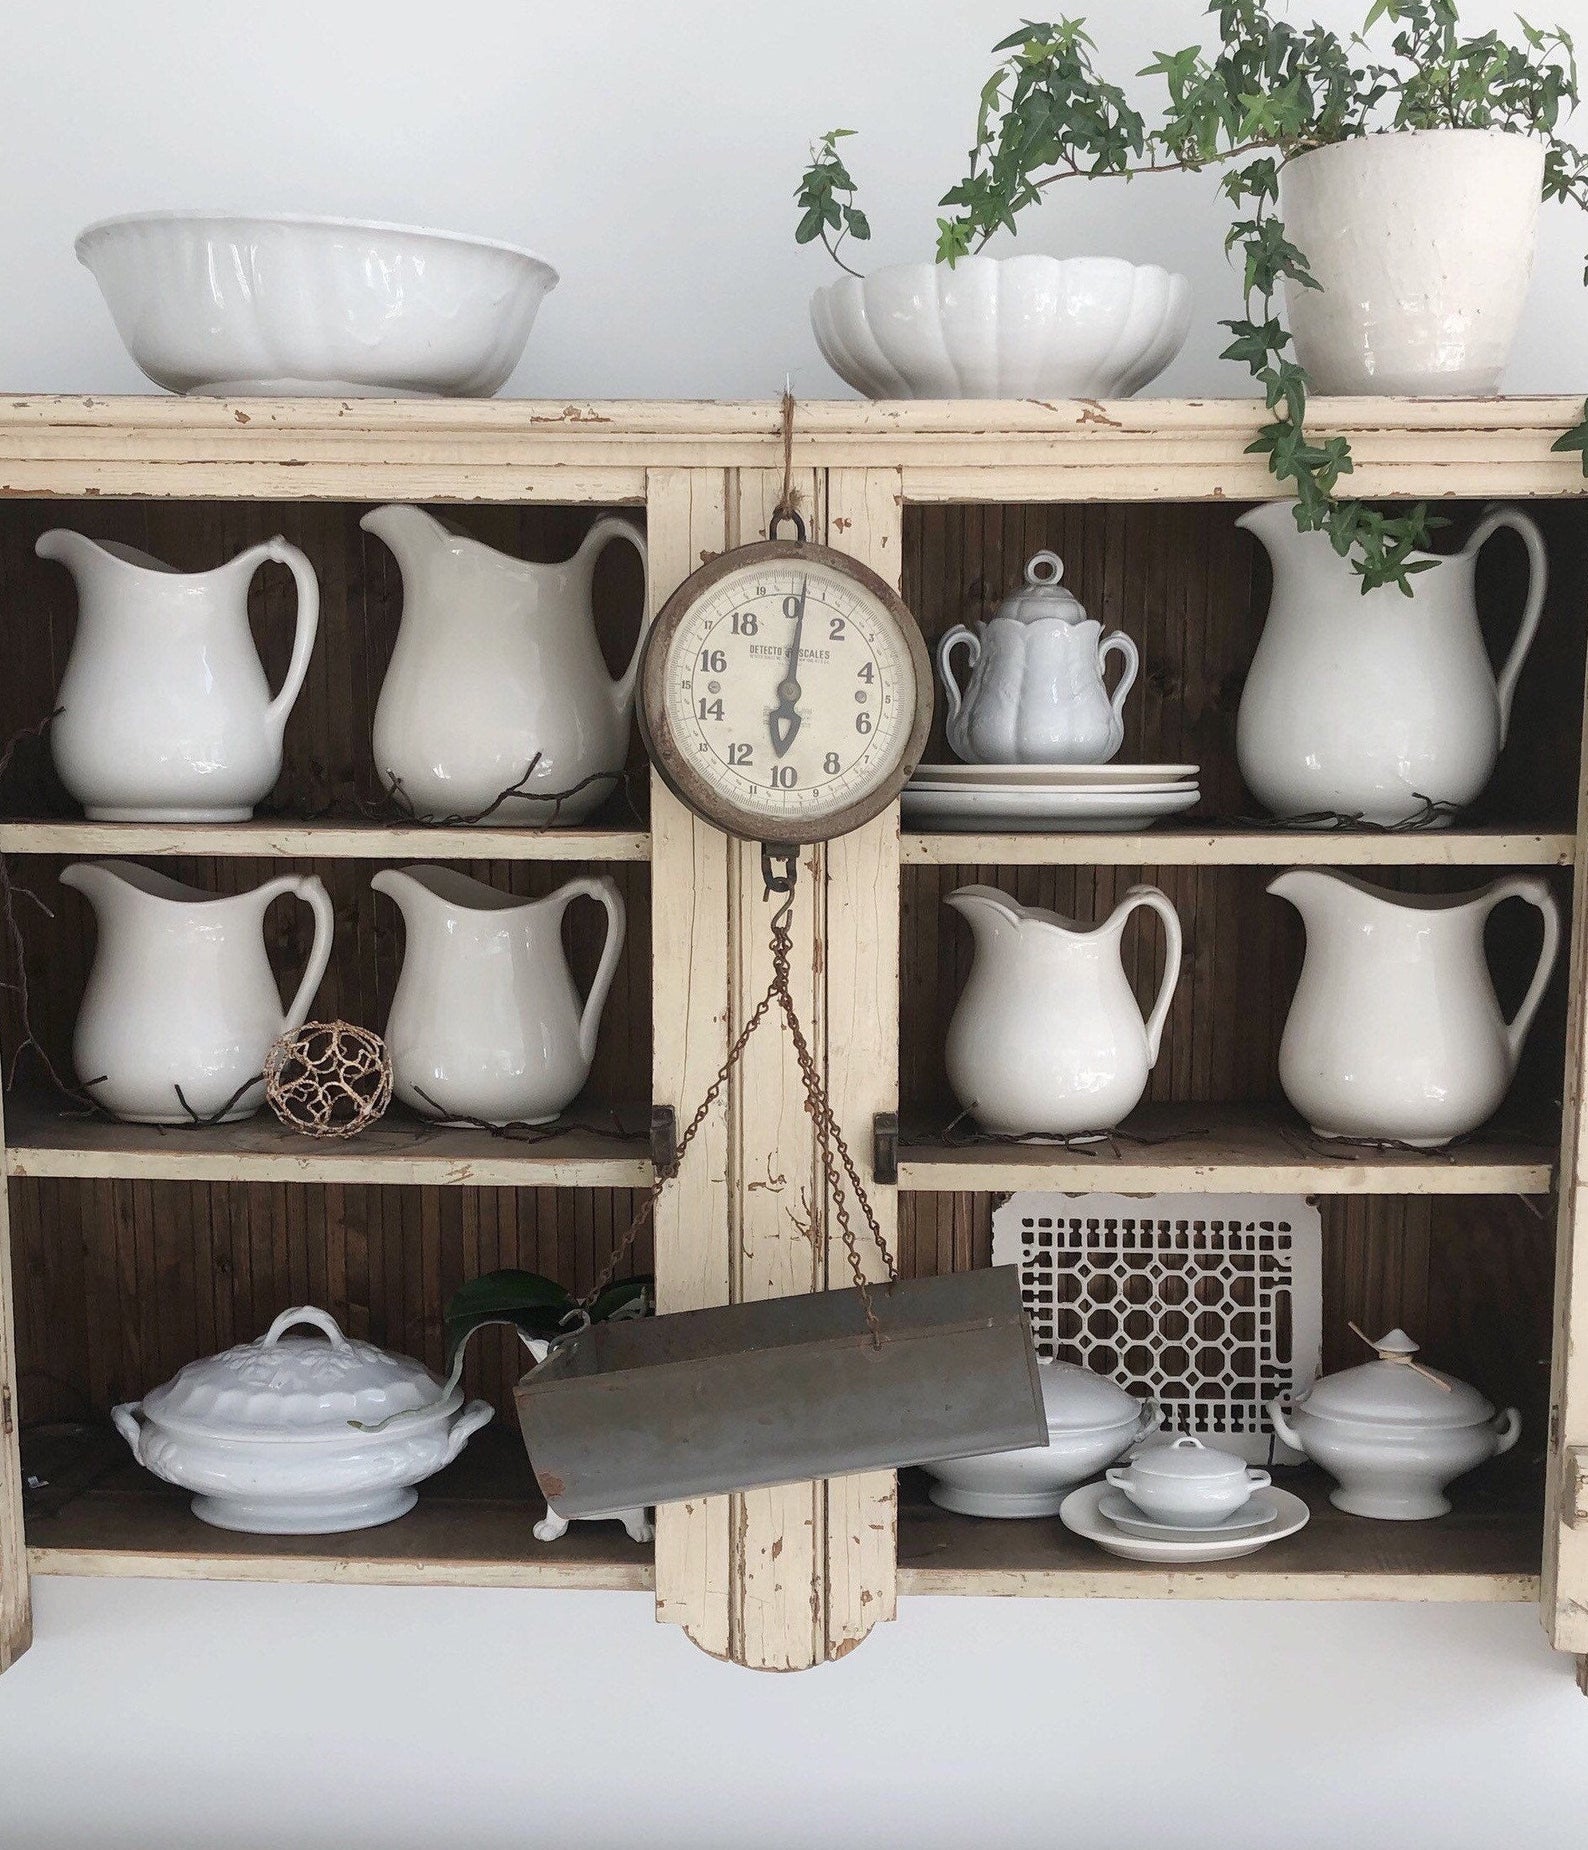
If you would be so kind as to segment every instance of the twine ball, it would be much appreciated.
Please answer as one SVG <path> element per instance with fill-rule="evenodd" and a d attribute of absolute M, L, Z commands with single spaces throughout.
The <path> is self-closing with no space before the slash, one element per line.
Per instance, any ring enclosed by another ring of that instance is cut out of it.
<path fill-rule="evenodd" d="M 339 1020 L 330 1023 L 310 1022 L 278 1038 L 269 1048 L 264 1065 L 266 1097 L 281 1123 L 313 1137 L 338 1138 L 354 1136 L 381 1118 L 392 1097 L 393 1069 L 382 1038 L 366 1028 Z"/>

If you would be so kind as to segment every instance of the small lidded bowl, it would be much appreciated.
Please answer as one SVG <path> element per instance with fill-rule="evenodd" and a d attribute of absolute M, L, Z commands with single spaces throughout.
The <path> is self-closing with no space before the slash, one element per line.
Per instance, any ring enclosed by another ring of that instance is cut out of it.
<path fill-rule="evenodd" d="M 1226 1521 L 1245 1506 L 1254 1491 L 1268 1487 L 1271 1481 L 1268 1472 L 1251 1468 L 1241 1456 L 1210 1448 L 1194 1436 L 1180 1436 L 1168 1444 L 1144 1448 L 1127 1467 L 1114 1467 L 1106 1473 L 1108 1483 L 1123 1492 L 1142 1513 L 1153 1521 L 1177 1527 L 1207 1527 Z"/>
<path fill-rule="evenodd" d="M 311 1306 L 282 1311 L 262 1338 L 190 1364 L 139 1402 L 116 1406 L 111 1416 L 140 1464 L 165 1480 L 193 1492 L 192 1513 L 219 1528 L 270 1534 L 335 1533 L 382 1524 L 404 1514 L 416 1501 L 415 1485 L 454 1461 L 471 1434 L 492 1418 L 493 1408 L 482 1400 L 464 1405 L 460 1389 L 445 1386 L 422 1363 L 346 1337 L 329 1314 Z M 324 1334 L 314 1337 L 287 1337 L 287 1330 L 307 1323 Z"/>
<path fill-rule="evenodd" d="M 1500 1413 L 1477 1389 L 1414 1361 L 1419 1346 L 1400 1328 L 1373 1342 L 1353 1324 L 1350 1328 L 1376 1351 L 1376 1359 L 1325 1377 L 1296 1399 L 1288 1415 L 1279 1401 L 1269 1403 L 1269 1416 L 1279 1437 L 1337 1479 L 1330 1501 L 1348 1513 L 1385 1520 L 1426 1520 L 1446 1514 L 1451 1506 L 1443 1491 L 1451 1480 L 1512 1448 L 1520 1433 L 1520 1415 L 1513 1406 Z"/>
<path fill-rule="evenodd" d="M 967 1515 L 1003 1518 L 1039 1517 L 1056 1514 L 1068 1491 L 1126 1453 L 1139 1440 L 1159 1427 L 1162 1415 L 1155 1401 L 1140 1402 L 1117 1384 L 1081 1366 L 1060 1360 L 1037 1358 L 1048 1433 L 1047 1445 L 926 1464 L 932 1501 L 942 1507 Z"/>

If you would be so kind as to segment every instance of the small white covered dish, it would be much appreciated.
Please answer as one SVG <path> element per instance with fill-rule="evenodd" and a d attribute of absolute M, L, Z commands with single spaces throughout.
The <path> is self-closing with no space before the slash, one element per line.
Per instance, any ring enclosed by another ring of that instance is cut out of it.
<path fill-rule="evenodd" d="M 932 1481 L 928 1493 L 938 1506 L 964 1514 L 1002 1519 L 1056 1515 L 1069 1488 L 1097 1474 L 1161 1424 L 1162 1413 L 1155 1401 L 1140 1402 L 1118 1385 L 1085 1368 L 1059 1360 L 1037 1358 L 1048 1431 L 1048 1445 L 931 1463 L 923 1467 Z"/>
<path fill-rule="evenodd" d="M 1271 1485 L 1269 1472 L 1251 1468 L 1241 1456 L 1208 1447 L 1195 1436 L 1181 1435 L 1167 1444 L 1145 1447 L 1127 1466 L 1110 1468 L 1106 1474 L 1108 1484 L 1121 1491 L 1137 1509 L 1157 1523 L 1182 1527 L 1207 1527 L 1220 1524 L 1244 1508 L 1254 1492 Z"/>
<path fill-rule="evenodd" d="M 262 1338 L 190 1364 L 142 1401 L 115 1406 L 111 1416 L 141 1466 L 194 1494 L 192 1513 L 217 1527 L 263 1534 L 323 1534 L 377 1526 L 404 1514 L 417 1500 L 415 1485 L 450 1464 L 494 1411 L 487 1401 L 464 1403 L 460 1389 L 447 1389 L 422 1363 L 346 1337 L 328 1313 L 310 1306 L 283 1310 Z M 287 1337 L 287 1330 L 311 1324 L 326 1337 Z"/>
<path fill-rule="evenodd" d="M 1452 1507 L 1442 1491 L 1450 1481 L 1516 1445 L 1521 1419 L 1514 1406 L 1500 1413 L 1476 1389 L 1413 1361 L 1419 1346 L 1398 1328 L 1372 1344 L 1377 1360 L 1324 1377 L 1296 1400 L 1288 1416 L 1280 1400 L 1269 1402 L 1270 1417 L 1278 1436 L 1338 1480 L 1330 1501 L 1352 1514 L 1388 1520 L 1420 1520 L 1444 1515 Z"/>

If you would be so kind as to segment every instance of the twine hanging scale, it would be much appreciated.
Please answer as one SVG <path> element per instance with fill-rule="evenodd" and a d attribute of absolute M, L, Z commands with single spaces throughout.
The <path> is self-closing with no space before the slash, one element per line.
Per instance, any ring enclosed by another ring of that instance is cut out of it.
<path fill-rule="evenodd" d="M 765 901 L 778 900 L 769 924 L 773 974 L 765 992 L 740 1029 L 709 1089 L 678 1139 L 670 1160 L 661 1166 L 624 1235 L 588 1293 L 578 1303 L 586 1314 L 632 1251 L 640 1233 L 652 1219 L 660 1192 L 676 1177 L 687 1150 L 713 1110 L 752 1037 L 777 1005 L 801 1071 L 803 1107 L 816 1131 L 821 1170 L 874 1346 L 882 1337 L 851 1214 L 851 1196 L 885 1264 L 890 1285 L 899 1279 L 897 1266 L 832 1107 L 830 1097 L 797 1009 L 790 982 L 793 945 L 791 927 L 799 851 L 793 846 L 762 843 L 760 850 Z M 769 538 L 775 540 L 784 521 L 794 526 L 797 544 L 807 537 L 793 482 L 792 457 L 795 399 L 786 385 L 782 401 L 783 484 L 769 521 Z"/>

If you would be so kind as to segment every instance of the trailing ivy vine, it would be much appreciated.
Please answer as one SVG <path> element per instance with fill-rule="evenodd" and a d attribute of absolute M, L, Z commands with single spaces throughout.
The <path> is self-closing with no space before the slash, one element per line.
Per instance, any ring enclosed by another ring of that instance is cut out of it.
<path fill-rule="evenodd" d="M 1518 20 L 1518 43 L 1492 32 L 1463 37 L 1456 0 L 1372 0 L 1361 27 L 1348 41 L 1317 23 L 1299 28 L 1273 16 L 1265 0 L 1210 0 L 1217 46 L 1160 53 L 1138 76 L 1158 79 L 1163 99 L 1154 124 L 1099 69 L 1084 21 L 1028 22 L 993 49 L 999 61 L 981 89 L 974 141 L 964 175 L 942 196 L 936 256 L 947 265 L 980 251 L 997 231 L 1016 231 L 1018 216 L 1061 181 L 1228 167 L 1219 184 L 1232 215 L 1224 244 L 1242 266 L 1243 314 L 1224 324 L 1232 338 L 1221 356 L 1248 368 L 1271 415 L 1250 447 L 1294 493 L 1297 527 L 1326 533 L 1338 554 L 1350 556 L 1365 589 L 1392 582 L 1408 593 L 1438 520 L 1424 503 L 1388 514 L 1338 494 L 1353 465 L 1344 436 L 1314 437 L 1307 428 L 1308 383 L 1278 309 L 1280 291 L 1319 287 L 1279 217 L 1280 174 L 1286 161 L 1309 149 L 1366 134 L 1400 129 L 1479 128 L 1531 134 L 1545 146 L 1543 197 L 1588 208 L 1588 159 L 1561 131 L 1578 100 L 1578 73 L 1570 35 Z M 820 240 L 844 269 L 843 241 L 865 242 L 871 233 L 838 143 L 853 131 L 835 129 L 817 143 L 797 193 L 800 243 Z M 1588 472 L 1588 408 L 1582 420 L 1554 448 L 1579 451 Z"/>

